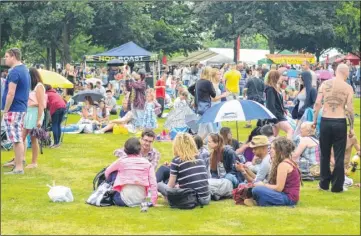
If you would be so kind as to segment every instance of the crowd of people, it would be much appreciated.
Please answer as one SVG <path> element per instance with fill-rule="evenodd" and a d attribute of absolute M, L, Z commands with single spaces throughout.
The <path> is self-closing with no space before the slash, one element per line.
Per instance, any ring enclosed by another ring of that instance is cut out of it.
<path fill-rule="evenodd" d="M 220 68 L 207 66 L 201 64 L 188 66 L 183 68 L 165 69 L 153 88 L 147 88 L 145 81 L 146 70 L 131 71 L 129 67 L 113 68 L 106 74 L 106 70 L 99 70 L 101 81 L 96 82 L 96 88 L 90 82 L 85 89 L 84 83 L 74 91 L 68 89 L 67 94 L 72 95 L 79 89 L 95 90 L 104 96 L 104 100 L 94 101 L 91 96 L 87 96 L 83 106 L 76 105 L 81 117 L 78 124 L 91 124 L 92 130 L 99 135 L 111 130 L 118 126 L 123 126 L 130 132 L 141 131 L 141 138 L 129 138 L 122 148 L 113 152 L 117 159 L 105 171 L 106 178 L 113 183 L 112 199 L 116 206 L 135 206 L 141 204 L 150 195 L 151 205 L 156 206 L 158 197 L 168 198 L 168 193 L 174 189 L 183 189 L 190 188 L 196 191 L 201 205 L 207 205 L 212 200 L 219 200 L 219 196 L 213 191 L 215 184 L 227 186 L 231 188 L 228 192 L 247 184 L 251 184 L 251 193 L 243 203 L 248 206 L 295 206 L 299 200 L 301 183 L 307 176 L 320 177 L 319 189 L 327 191 L 331 187 L 332 192 L 346 192 L 349 178 L 345 176 L 350 164 L 351 150 L 354 146 L 360 156 L 360 146 L 353 131 L 354 119 L 353 102 L 354 90 L 350 83 L 350 66 L 341 62 L 334 70 L 334 78 L 320 82 L 309 64 L 306 60 L 301 66 L 302 71 L 294 84 L 285 72 L 292 68 L 287 65 L 254 67 L 242 63 L 231 65 L 224 65 Z M 11 68 L 6 80 L 2 103 L 4 121 L 7 135 L 14 145 L 15 158 L 5 165 L 14 167 L 12 171 L 5 174 L 23 174 L 25 161 L 25 139 L 31 130 L 42 127 L 45 107 L 49 108 L 52 120 L 54 143 L 53 148 L 59 147 L 61 130 L 60 126 L 67 105 L 59 94 L 48 85 L 44 85 L 36 68 L 27 69 L 21 62 L 21 52 L 17 49 L 6 50 L 5 58 L 7 65 Z M 243 99 L 252 100 L 264 105 L 277 118 L 269 120 L 259 120 L 255 129 L 250 122 L 246 124 L 246 128 L 253 128 L 246 143 L 240 143 L 233 138 L 229 127 L 224 127 L 219 123 L 200 124 L 197 130 L 191 129 L 187 132 L 178 132 L 173 141 L 173 158 L 171 162 L 160 165 L 161 155 L 152 145 L 157 136 L 154 131 L 158 126 L 157 119 L 165 117 L 164 110 L 171 105 L 167 96 L 174 100 L 173 108 L 166 118 L 165 127 L 170 129 L 186 127 L 186 115 L 202 116 L 211 107 L 223 101 Z M 36 136 L 32 137 L 32 163 L 26 168 L 36 168 L 38 151 Z M 71 81 L 76 83 L 77 74 L 69 64 L 63 74 Z M 122 105 L 118 112 L 115 93 L 124 94 Z M 110 120 L 110 113 L 119 115 L 118 119 Z M 311 119 L 304 119 L 311 109 L 313 115 Z M 286 137 L 279 137 L 279 130 L 286 132 Z M 113 76 L 119 88 L 112 86 Z M 82 75 L 93 76 L 87 69 Z"/>

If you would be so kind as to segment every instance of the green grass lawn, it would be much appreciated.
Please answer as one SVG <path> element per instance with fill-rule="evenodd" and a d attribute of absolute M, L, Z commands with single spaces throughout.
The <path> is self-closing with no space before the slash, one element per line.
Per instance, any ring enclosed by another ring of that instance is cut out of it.
<path fill-rule="evenodd" d="M 189 211 L 172 209 L 166 207 L 152 208 L 146 213 L 140 213 L 140 208 L 129 208 L 111 207 L 99 208 L 87 205 L 85 201 L 92 192 L 92 180 L 97 172 L 114 161 L 113 151 L 123 145 L 128 136 L 108 134 L 103 135 L 81 134 L 77 135 L 67 134 L 64 139 L 64 143 L 61 148 L 53 150 L 45 149 L 44 154 L 39 156 L 39 168 L 32 170 L 26 170 L 26 174 L 21 176 L 1 176 L 1 234 L 143 234 L 286 234 L 290 235 L 297 234 L 360 234 L 360 188 L 350 187 L 349 191 L 337 194 L 329 192 L 321 192 L 317 190 L 317 182 L 307 182 L 301 189 L 301 198 L 299 204 L 294 208 L 285 207 L 253 208 L 235 205 L 232 199 L 214 202 L 202 209 L 198 208 Z M 75 199 L 73 203 L 52 203 L 47 195 L 49 189 L 45 184 L 52 184 L 53 180 L 58 185 L 70 186 Z M 173 159 L 171 143 L 158 143 L 153 144 L 161 153 L 161 163 Z M 13 152 L 1 151 L 1 164 L 13 157 Z M 240 128 L 240 140 L 244 141 L 248 135 L 249 129 Z M 360 118 L 357 117 L 355 133 L 360 137 Z M 355 112 L 360 115 L 360 99 L 355 101 Z M 76 123 L 79 116 L 69 116 L 69 123 Z M 231 127 L 235 137 L 235 124 L 231 122 L 222 125 Z M 356 182 L 360 181 L 359 171 L 353 177 Z M 31 152 L 27 151 L 27 161 L 30 162 Z M 241 122 L 238 127 L 243 127 L 245 123 Z M 163 204 L 162 197 L 158 203 Z M 160 119 L 161 124 L 165 121 Z"/>

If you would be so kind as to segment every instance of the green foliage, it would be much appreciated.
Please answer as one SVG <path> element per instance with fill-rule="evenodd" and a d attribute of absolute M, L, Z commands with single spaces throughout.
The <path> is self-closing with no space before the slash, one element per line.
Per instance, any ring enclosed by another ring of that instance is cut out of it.
<path fill-rule="evenodd" d="M 340 7 L 336 11 L 336 23 L 335 27 L 336 39 L 337 47 L 342 50 L 346 52 L 352 52 L 360 57 L 360 2 L 340 2 Z"/>

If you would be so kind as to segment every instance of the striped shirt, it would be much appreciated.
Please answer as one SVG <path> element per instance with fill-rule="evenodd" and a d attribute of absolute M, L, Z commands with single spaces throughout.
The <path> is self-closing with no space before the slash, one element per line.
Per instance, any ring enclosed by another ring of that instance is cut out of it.
<path fill-rule="evenodd" d="M 180 188 L 192 188 L 198 193 L 200 198 L 204 198 L 209 196 L 210 194 L 208 180 L 208 176 L 206 168 L 205 163 L 202 159 L 197 159 L 193 161 L 187 161 L 183 162 L 177 156 L 172 160 L 170 170 L 170 174 L 175 175 Z"/>

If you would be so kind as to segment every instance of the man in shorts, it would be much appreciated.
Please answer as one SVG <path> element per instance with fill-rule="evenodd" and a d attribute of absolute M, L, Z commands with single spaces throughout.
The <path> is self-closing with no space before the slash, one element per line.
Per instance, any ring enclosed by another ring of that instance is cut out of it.
<path fill-rule="evenodd" d="M 23 165 L 24 148 L 22 136 L 22 133 L 24 125 L 24 119 L 27 109 L 30 87 L 30 75 L 27 67 L 21 63 L 21 53 L 19 49 L 15 48 L 6 51 L 5 56 L 5 64 L 11 68 L 6 81 L 2 101 L 3 118 L 5 123 L 5 128 L 8 139 L 13 143 L 15 155 L 15 168 L 10 172 L 4 174 L 24 174 Z"/>

